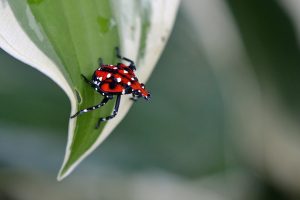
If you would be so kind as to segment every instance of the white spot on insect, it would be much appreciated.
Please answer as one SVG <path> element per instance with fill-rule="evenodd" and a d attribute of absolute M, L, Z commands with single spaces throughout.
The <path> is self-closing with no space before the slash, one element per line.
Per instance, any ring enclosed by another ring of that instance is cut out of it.
<path fill-rule="evenodd" d="M 92 109 L 95 109 L 95 107 L 92 107 Z"/>
<path fill-rule="evenodd" d="M 145 86 L 144 85 L 141 86 L 144 90 Z"/>
<path fill-rule="evenodd" d="M 134 81 L 135 80 L 133 76 L 132 78 L 130 79 Z"/>
<path fill-rule="evenodd" d="M 123 73 L 126 74 L 129 72 L 127 70 L 123 70 Z"/>
<path fill-rule="evenodd" d="M 117 78 L 117 82 L 121 82 L 121 78 L 119 78 L 121 77 Z"/>
<path fill-rule="evenodd" d="M 102 81 L 103 77 L 101 76 L 100 75 L 99 80 Z"/>
<path fill-rule="evenodd" d="M 84 108 L 83 112 L 87 112 L 89 110 L 85 109 Z"/>
<path fill-rule="evenodd" d="M 107 78 L 110 78 L 111 77 L 111 73 L 108 73 L 107 76 Z"/>
<path fill-rule="evenodd" d="M 125 94 L 125 89 L 123 89 L 122 92 L 122 94 Z"/>
<path fill-rule="evenodd" d="M 113 69 L 115 70 L 119 68 L 115 67 Z"/>
<path fill-rule="evenodd" d="M 127 85 L 131 85 L 131 82 L 127 82 Z"/>
<path fill-rule="evenodd" d="M 141 93 L 141 90 L 138 90 L 139 93 Z"/>

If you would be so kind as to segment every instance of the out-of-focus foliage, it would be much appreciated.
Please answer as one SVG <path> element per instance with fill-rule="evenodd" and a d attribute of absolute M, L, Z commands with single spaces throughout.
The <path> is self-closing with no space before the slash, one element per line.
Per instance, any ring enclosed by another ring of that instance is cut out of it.
<path fill-rule="evenodd" d="M 277 92 L 281 102 L 285 106 L 287 111 L 296 116 L 300 114 L 300 84 L 298 83 L 300 75 L 300 54 L 298 42 L 296 34 L 296 27 L 294 27 L 289 15 L 279 2 L 271 0 L 261 1 L 256 0 L 252 1 L 246 1 L 228 0 L 228 2 L 234 15 L 242 37 L 256 74 L 260 84 L 262 86 L 262 90 L 268 90 L 270 86 Z"/>

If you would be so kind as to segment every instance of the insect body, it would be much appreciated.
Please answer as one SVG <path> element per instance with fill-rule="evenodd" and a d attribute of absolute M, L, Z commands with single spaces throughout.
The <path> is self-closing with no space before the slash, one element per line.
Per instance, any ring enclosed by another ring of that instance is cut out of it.
<path fill-rule="evenodd" d="M 136 68 L 134 62 L 127 58 L 121 56 L 117 47 L 116 49 L 116 55 L 119 59 L 127 61 L 131 64 L 128 66 L 122 63 L 118 63 L 117 65 L 107 65 L 103 63 L 101 57 L 99 60 L 99 67 L 94 73 L 91 80 L 87 79 L 83 74 L 82 76 L 86 82 L 104 97 L 100 103 L 96 105 L 79 111 L 75 114 L 70 117 L 73 118 L 79 115 L 99 108 L 103 106 L 116 95 L 116 100 L 113 112 L 110 116 L 104 117 L 99 118 L 96 128 L 98 128 L 101 122 L 109 120 L 116 116 L 120 105 L 121 95 L 132 94 L 132 99 L 135 100 L 142 97 L 147 100 L 150 98 L 150 94 L 145 88 L 144 84 L 139 82 L 134 72 Z"/>

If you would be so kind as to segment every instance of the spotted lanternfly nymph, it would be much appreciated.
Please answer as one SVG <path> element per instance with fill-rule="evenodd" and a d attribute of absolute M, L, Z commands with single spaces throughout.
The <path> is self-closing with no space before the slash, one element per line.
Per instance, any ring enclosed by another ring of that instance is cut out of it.
<path fill-rule="evenodd" d="M 109 120 L 113 118 L 117 115 L 121 99 L 121 95 L 132 94 L 132 100 L 136 100 L 142 97 L 148 101 L 150 97 L 150 94 L 145 88 L 144 84 L 139 82 L 134 72 L 136 70 L 135 63 L 131 60 L 127 58 L 121 56 L 118 48 L 116 48 L 116 55 L 120 60 L 124 60 L 130 63 L 128 66 L 122 63 L 118 63 L 117 65 L 111 65 L 103 64 L 101 57 L 99 60 L 99 67 L 94 73 L 91 80 L 87 79 L 84 75 L 81 75 L 85 81 L 99 93 L 104 96 L 103 100 L 99 104 L 79 111 L 75 114 L 70 117 L 73 118 L 79 115 L 99 108 L 103 106 L 110 100 L 116 95 L 116 100 L 113 112 L 110 116 L 104 117 L 99 118 L 96 128 L 98 128 L 101 122 Z"/>

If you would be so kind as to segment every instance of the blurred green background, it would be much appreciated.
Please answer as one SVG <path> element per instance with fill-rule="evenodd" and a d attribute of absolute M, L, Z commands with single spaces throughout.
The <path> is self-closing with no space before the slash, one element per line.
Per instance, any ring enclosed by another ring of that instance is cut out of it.
<path fill-rule="evenodd" d="M 172 35 L 147 85 L 153 96 L 150 103 L 139 101 L 132 108 L 127 116 L 104 143 L 69 177 L 61 183 L 56 182 L 55 178 L 63 157 L 67 136 L 67 129 L 70 107 L 67 97 L 57 85 L 36 70 L 16 60 L 1 50 L 0 55 L 1 68 L 0 81 L 0 200 L 67 199 L 132 199 L 244 199 L 300 199 L 300 150 L 300 143 L 298 122 L 300 115 L 300 87 L 298 82 L 300 74 L 300 54 L 296 23 L 281 1 L 269 0 L 253 0 L 201 1 L 197 3 L 191 0 L 182 2 Z M 233 36 L 223 29 L 215 24 L 222 15 L 216 8 L 214 2 L 230 16 L 221 20 L 231 20 L 237 34 Z M 212 40 L 214 43 L 206 42 L 211 33 L 211 37 L 224 34 L 224 43 Z M 220 29 L 218 33 L 206 31 L 215 26 Z M 207 10 L 209 18 L 205 19 L 202 10 Z M 241 46 L 243 53 L 236 48 L 237 44 Z M 234 38 L 232 46 L 227 38 Z"/>

